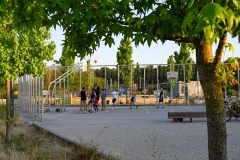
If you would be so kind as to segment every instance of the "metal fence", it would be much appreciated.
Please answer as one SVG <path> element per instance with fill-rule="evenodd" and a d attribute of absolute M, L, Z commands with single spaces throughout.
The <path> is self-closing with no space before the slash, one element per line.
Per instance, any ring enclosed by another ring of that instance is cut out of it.
<path fill-rule="evenodd" d="M 41 119 L 39 120 L 43 121 L 44 103 L 43 91 L 43 87 L 44 79 L 42 78 L 37 77 L 35 78 L 31 75 L 25 75 L 23 76 L 18 78 L 18 106 L 23 110 L 28 112 L 35 117 Z"/>
<path fill-rule="evenodd" d="M 197 105 L 206 103 L 200 83 L 196 66 L 196 64 L 176 64 L 172 65 L 164 64 L 138 64 L 134 65 L 90 65 L 86 71 L 82 69 L 81 65 L 77 65 L 74 67 L 53 65 L 49 67 L 44 77 L 34 77 L 30 75 L 25 75 L 18 78 L 18 104 L 23 110 L 27 111 L 32 115 L 42 120 L 43 120 L 43 112 L 50 110 L 50 106 L 60 107 L 64 106 L 64 112 L 65 110 L 65 106 L 75 105 L 80 106 L 80 97 L 78 97 L 80 91 L 83 86 L 89 91 L 96 87 L 105 88 L 107 89 L 107 102 L 110 106 L 112 100 L 111 93 L 115 88 L 118 92 L 117 103 L 118 106 L 125 105 L 129 105 L 131 97 L 131 93 L 135 90 L 137 94 L 136 99 L 136 105 L 158 105 L 158 97 L 160 92 L 160 88 L 163 88 L 164 92 L 164 101 L 165 105 Z M 238 86 L 233 87 L 229 85 L 225 90 L 225 99 L 230 96 L 231 93 L 240 94 Z M 169 72 L 177 72 L 177 77 L 173 78 L 169 78 Z M 239 83 L 239 67 L 235 74 Z M 51 83 L 55 85 L 50 86 Z"/>
<path fill-rule="evenodd" d="M 118 105 L 129 105 L 131 94 L 133 90 L 137 91 L 137 105 L 157 105 L 158 101 L 159 89 L 163 87 L 164 93 L 164 101 L 166 105 L 179 105 L 183 104 L 187 105 L 198 104 L 205 104 L 202 88 L 199 79 L 196 64 L 176 64 L 172 65 L 166 64 L 137 64 L 135 65 L 92 65 L 87 68 L 89 69 L 83 72 L 80 68 L 75 70 L 75 72 L 67 78 L 67 82 L 62 82 L 65 84 L 68 95 L 72 95 L 71 99 L 68 104 L 76 103 L 74 104 L 79 104 L 79 97 L 76 97 L 83 86 L 89 90 L 98 87 L 107 89 L 108 96 L 107 99 L 111 103 L 111 96 L 110 94 L 113 89 L 116 89 L 119 93 L 118 99 L 117 101 Z M 50 66 L 48 71 L 52 73 L 51 74 L 52 79 L 59 77 L 67 71 L 68 66 Z M 169 72 L 177 72 L 179 76 L 175 79 L 168 79 L 167 74 Z M 228 90 L 234 90 L 238 93 L 239 88 L 230 86 L 226 88 L 226 98 L 227 96 Z M 239 82 L 239 69 L 236 73 Z M 45 86 L 47 85 L 45 77 Z"/>

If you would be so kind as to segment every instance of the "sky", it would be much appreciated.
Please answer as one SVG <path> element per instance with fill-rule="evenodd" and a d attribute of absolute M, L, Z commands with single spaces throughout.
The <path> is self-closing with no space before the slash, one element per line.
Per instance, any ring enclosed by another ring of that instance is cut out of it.
<path fill-rule="evenodd" d="M 167 60 L 169 56 L 174 54 L 175 51 L 179 51 L 180 47 L 174 42 L 170 41 L 167 41 L 163 44 L 159 41 L 157 45 L 154 41 L 150 47 L 147 44 L 143 46 L 141 45 L 140 44 L 137 48 L 132 42 L 133 52 L 132 58 L 134 62 L 135 65 L 138 61 L 139 64 L 167 64 Z M 116 37 L 115 40 L 115 45 L 114 45 L 110 48 L 102 43 L 95 53 L 90 57 L 86 57 L 87 60 L 91 58 L 91 64 L 94 65 L 94 64 L 99 65 L 116 65 L 117 63 L 116 55 L 118 51 L 118 47 L 120 46 L 120 42 L 122 37 Z M 61 57 L 62 51 L 62 45 L 64 38 L 63 32 L 61 28 L 57 26 L 56 30 L 52 28 L 51 39 L 55 42 L 56 46 L 56 52 L 53 59 L 57 60 Z M 225 60 L 229 57 L 240 57 L 240 45 L 238 42 L 237 38 L 234 38 L 228 37 L 228 43 L 234 44 L 234 49 L 236 50 L 232 53 L 227 50 L 225 54 L 224 56 L 223 54 L 223 60 Z M 192 59 L 196 62 L 196 56 L 195 52 L 191 55 Z M 51 61 L 47 63 L 48 67 L 55 63 Z M 217 46 L 215 44 L 213 47 L 213 53 L 214 53 Z M 75 62 L 79 62 L 80 60 L 81 59 L 77 58 L 76 57 Z M 94 63 L 94 60 L 97 60 L 97 63 Z"/>

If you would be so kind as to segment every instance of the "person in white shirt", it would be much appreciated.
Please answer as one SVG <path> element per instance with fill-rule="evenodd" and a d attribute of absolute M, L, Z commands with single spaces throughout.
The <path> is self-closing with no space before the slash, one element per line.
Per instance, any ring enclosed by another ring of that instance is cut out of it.
<path fill-rule="evenodd" d="M 114 106 L 115 108 L 115 103 L 117 98 L 118 92 L 117 93 L 115 89 L 113 89 L 112 93 L 111 91 L 112 99 L 113 106 L 112 109 L 113 109 Z M 118 110 L 118 107 L 117 108 Z"/>

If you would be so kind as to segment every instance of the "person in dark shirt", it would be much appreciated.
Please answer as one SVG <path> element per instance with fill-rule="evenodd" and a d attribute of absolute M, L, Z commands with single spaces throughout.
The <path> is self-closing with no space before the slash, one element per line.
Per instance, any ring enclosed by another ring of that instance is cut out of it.
<path fill-rule="evenodd" d="M 87 95 L 84 87 L 82 87 L 82 89 L 80 93 L 80 98 L 81 96 L 80 101 L 80 108 L 79 113 L 81 113 L 85 114 L 86 107 L 87 107 L 86 103 Z M 81 109 L 84 108 L 84 110 Z"/>
<path fill-rule="evenodd" d="M 160 89 L 159 102 L 157 108 L 159 108 L 159 104 L 162 103 L 162 108 L 164 108 L 164 102 L 163 104 L 164 98 L 164 93 L 162 88 Z"/>
<path fill-rule="evenodd" d="M 97 111 L 99 110 L 97 106 L 99 100 L 100 94 L 100 87 L 97 87 L 95 94 L 96 94 L 95 100 L 93 104 L 93 106 L 96 112 Z"/>

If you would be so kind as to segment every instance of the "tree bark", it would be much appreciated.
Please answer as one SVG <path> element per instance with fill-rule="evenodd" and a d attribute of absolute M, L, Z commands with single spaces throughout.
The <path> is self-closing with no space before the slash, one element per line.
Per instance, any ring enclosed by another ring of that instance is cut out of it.
<path fill-rule="evenodd" d="M 208 144 L 209 160 L 227 160 L 227 141 L 226 124 L 224 116 L 225 112 L 224 111 L 223 99 L 221 82 L 218 81 L 217 75 L 215 75 L 215 71 L 217 66 L 216 62 L 213 57 L 212 52 L 212 45 L 208 42 L 202 42 L 198 41 L 200 42 L 195 43 L 196 49 L 196 54 L 197 66 L 200 79 L 205 98 L 206 110 L 207 119 L 208 139 Z M 221 41 L 224 45 L 224 41 L 226 44 L 226 37 Z"/>
<path fill-rule="evenodd" d="M 6 80 L 6 142 L 10 142 L 10 80 L 8 80 L 10 79 Z"/>

